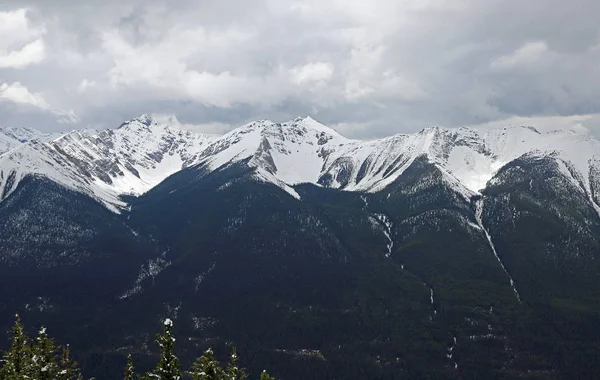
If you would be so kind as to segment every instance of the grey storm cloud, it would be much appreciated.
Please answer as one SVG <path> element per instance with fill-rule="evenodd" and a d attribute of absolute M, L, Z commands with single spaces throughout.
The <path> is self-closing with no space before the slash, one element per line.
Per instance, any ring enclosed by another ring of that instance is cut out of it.
<path fill-rule="evenodd" d="M 220 1 L 164 0 L 134 1 L 4 0 L 0 6 L 0 125 L 26 125 L 46 130 L 113 127 L 140 113 L 175 115 L 182 124 L 201 131 L 222 132 L 254 119 L 284 120 L 309 115 L 351 137 L 368 138 L 418 130 L 433 124 L 451 127 L 470 125 L 525 124 L 543 128 L 571 128 L 597 132 L 600 127 L 600 30 L 600 2 L 593 0 L 560 1 L 556 0 L 427 0 L 274 0 Z"/>

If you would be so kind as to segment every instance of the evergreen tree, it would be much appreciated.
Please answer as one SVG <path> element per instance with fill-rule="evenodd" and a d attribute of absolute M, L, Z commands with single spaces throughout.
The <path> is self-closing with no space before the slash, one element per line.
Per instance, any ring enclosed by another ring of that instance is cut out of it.
<path fill-rule="evenodd" d="M 191 371 L 187 372 L 193 380 L 222 380 L 225 374 L 218 361 L 214 358 L 214 354 L 211 348 L 208 348 L 202 356 L 199 357 L 193 365 Z"/>
<path fill-rule="evenodd" d="M 24 378 L 30 370 L 32 362 L 31 359 L 31 346 L 28 337 L 25 335 L 23 326 L 19 315 L 16 315 L 15 323 L 11 331 L 12 333 L 12 342 L 8 351 L 3 354 L 3 364 L 0 370 L 0 379 L 15 380 Z"/>
<path fill-rule="evenodd" d="M 77 366 L 77 363 L 73 361 L 70 357 L 70 348 L 67 344 L 63 349 L 63 351 L 60 363 L 60 368 L 58 373 L 56 377 L 57 380 L 82 380 L 83 378 Z"/>
<path fill-rule="evenodd" d="M 12 341 L 10 349 L 4 354 L 0 364 L 0 380 L 24 380 L 28 379 L 43 380 L 84 380 L 76 362 L 71 359 L 69 344 L 62 349 L 62 355 L 58 355 L 59 348 L 55 345 L 54 340 L 47 335 L 45 326 L 41 328 L 34 342 L 25 335 L 23 326 L 18 314 L 12 331 Z M 215 359 L 213 351 L 209 348 L 192 366 L 192 370 L 186 373 L 194 380 L 246 380 L 247 376 L 243 368 L 239 368 L 237 352 L 234 347 L 229 362 L 225 368 Z M 173 322 L 168 318 L 164 323 L 164 332 L 157 335 L 157 343 L 161 349 L 161 358 L 155 370 L 142 376 L 138 376 L 138 380 L 181 380 L 182 376 L 178 359 L 174 354 L 174 347 L 175 339 L 172 335 Z M 134 380 L 135 374 L 132 358 L 129 354 L 123 380 Z M 259 380 L 275 380 L 264 370 Z"/>
<path fill-rule="evenodd" d="M 153 379 L 164 380 L 180 380 L 182 377 L 178 358 L 174 355 L 174 349 L 175 339 L 172 335 L 173 322 L 169 319 L 164 320 L 164 330 L 163 334 L 158 334 L 156 341 L 161 350 L 161 357 L 159 363 L 153 372 L 145 376 Z"/>
<path fill-rule="evenodd" d="M 261 374 L 260 380 L 275 380 L 274 378 L 269 375 L 266 371 L 267 370 L 263 370 Z"/>
<path fill-rule="evenodd" d="M 54 340 L 49 337 L 46 332 L 46 328 L 42 326 L 32 347 L 32 364 L 30 370 L 30 376 L 35 379 L 40 380 L 52 380 L 57 377 L 59 370 L 57 362 L 58 360 L 57 353 L 57 349 L 55 345 Z"/>
<path fill-rule="evenodd" d="M 243 380 L 247 378 L 247 373 L 246 375 L 244 368 L 240 369 L 238 365 L 238 358 L 235 347 L 233 347 L 231 356 L 229 362 L 225 371 L 225 375 L 224 379 L 231 380 Z"/>
<path fill-rule="evenodd" d="M 214 352 L 210 348 L 203 353 L 203 355 L 199 357 L 193 365 L 192 370 L 186 373 L 194 380 L 243 380 L 247 379 L 247 375 L 244 369 L 238 367 L 238 357 L 235 348 L 233 348 L 231 357 L 225 369 L 221 365 L 214 357 Z M 275 380 L 271 377 L 264 370 L 261 376 L 260 380 Z"/>
<path fill-rule="evenodd" d="M 129 353 L 127 360 L 127 362 L 124 376 L 124 380 L 134 380 L 135 378 L 135 374 L 132 357 Z"/>

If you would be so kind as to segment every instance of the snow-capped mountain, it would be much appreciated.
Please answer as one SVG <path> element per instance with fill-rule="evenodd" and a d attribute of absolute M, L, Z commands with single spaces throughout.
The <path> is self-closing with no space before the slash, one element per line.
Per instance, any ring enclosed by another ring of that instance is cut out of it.
<path fill-rule="evenodd" d="M 193 133 L 143 115 L 114 129 L 74 131 L 52 139 L 3 137 L 12 147 L 0 156 L 0 300 L 6 308 L 56 325 L 58 334 L 88 355 L 101 355 L 90 368 L 95 378 L 114 378 L 122 372 L 104 364 L 139 347 L 150 347 L 147 328 L 165 316 L 177 321 L 193 356 L 202 343 L 233 342 L 264 357 L 256 362 L 280 363 L 280 378 L 354 378 L 359 367 L 391 380 L 412 367 L 406 378 L 421 378 L 420 372 L 439 378 L 514 378 L 550 374 L 552 378 L 592 378 L 598 371 L 594 356 L 572 357 L 573 348 L 593 347 L 600 337 L 597 327 L 600 269 L 600 220 L 597 206 L 600 200 L 600 143 L 590 136 L 566 131 L 541 133 L 532 128 L 454 129 L 431 127 L 418 132 L 365 141 L 349 139 L 308 117 L 285 122 L 255 121 L 218 137 Z M 584 375 L 572 375 L 555 364 L 557 356 L 574 360 L 570 366 Z M 121 341 L 113 331 L 126 331 Z"/>
<path fill-rule="evenodd" d="M 0 155 L 20 145 L 21 145 L 21 143 L 13 138 L 3 134 L 1 129 L 0 131 Z"/>
<path fill-rule="evenodd" d="M 211 142 L 200 155 L 200 164 L 212 170 L 222 166 L 249 159 L 249 165 L 257 167 L 256 178 L 274 183 L 297 197 L 291 186 L 301 183 L 309 183 L 351 191 L 377 192 L 394 182 L 417 158 L 423 156 L 441 169 L 455 189 L 468 199 L 482 190 L 497 171 L 510 162 L 524 155 L 543 157 L 551 157 L 560 163 L 566 177 L 575 182 L 593 200 L 595 178 L 600 155 L 600 143 L 591 136 L 570 131 L 557 131 L 541 133 L 532 128 L 520 127 L 485 129 L 447 129 L 431 127 L 414 134 L 400 134 L 378 140 L 364 141 L 346 139 L 335 131 L 309 118 L 282 123 L 259 121 L 245 125 Z"/>
<path fill-rule="evenodd" d="M 50 141 L 60 136 L 60 133 L 52 133 L 42 132 L 34 129 L 23 127 L 9 127 L 5 128 L 0 128 L 0 155 L 21 145 L 29 141 L 35 140 L 44 141 Z"/>
<path fill-rule="evenodd" d="M 126 205 L 119 197 L 126 194 L 138 195 L 148 190 L 172 174 L 196 162 L 203 146 L 216 137 L 177 129 L 157 122 L 145 114 L 122 125 L 117 130 L 90 131 L 84 130 L 71 132 L 51 141 L 32 140 L 9 151 L 0 157 L 0 199 L 5 198 L 14 191 L 21 180 L 28 175 L 39 175 L 44 176 L 68 188 L 82 192 L 96 199 L 112 210 L 117 211 Z"/>
<path fill-rule="evenodd" d="M 49 137 L 24 129 L 4 134 L 6 150 L 11 150 L 0 158 L 0 200 L 9 195 L 27 174 L 43 175 L 63 185 L 90 195 L 115 211 L 126 206 L 119 196 L 126 194 L 138 195 L 147 191 L 175 172 L 194 165 L 209 171 L 244 161 L 255 170 L 254 178 L 275 184 L 295 197 L 300 198 L 292 186 L 302 183 L 310 183 L 348 191 L 377 192 L 396 181 L 417 158 L 424 157 L 443 172 L 448 183 L 467 199 L 478 193 L 502 166 L 524 155 L 552 158 L 560 164 L 566 178 L 575 182 L 596 207 L 599 168 L 600 143 L 591 136 L 568 131 L 541 132 L 529 127 L 478 129 L 446 129 L 432 126 L 414 134 L 401 134 L 370 141 L 351 140 L 308 117 L 280 123 L 263 120 L 249 123 L 222 136 L 205 135 L 174 128 L 143 115 L 124 124 L 116 130 L 92 131 L 73 131 L 49 142 L 37 137 Z"/>
<path fill-rule="evenodd" d="M 52 140 L 60 136 L 62 133 L 52 132 L 44 132 L 34 129 L 26 127 L 9 127 L 2 129 L 0 129 L 0 133 L 16 140 L 22 143 L 34 140 L 47 141 Z"/>

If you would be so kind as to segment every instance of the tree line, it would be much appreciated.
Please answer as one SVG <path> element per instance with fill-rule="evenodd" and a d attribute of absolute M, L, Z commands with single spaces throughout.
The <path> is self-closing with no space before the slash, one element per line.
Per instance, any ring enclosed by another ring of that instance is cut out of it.
<path fill-rule="evenodd" d="M 53 339 L 49 337 L 44 326 L 39 331 L 37 337 L 31 339 L 25 334 L 24 327 L 18 314 L 15 323 L 11 330 L 12 337 L 10 347 L 4 352 L 0 361 L 0 380 L 84 380 L 83 375 L 76 362 L 71 359 L 69 346 L 57 346 Z M 238 365 L 238 357 L 234 347 L 228 362 L 223 365 L 215 358 L 213 351 L 209 348 L 196 360 L 188 371 L 182 371 L 177 357 L 174 352 L 176 338 L 172 334 L 173 323 L 169 318 L 163 322 L 164 331 L 156 336 L 156 342 L 161 352 L 159 361 L 153 370 L 143 374 L 136 373 L 131 355 L 129 355 L 123 377 L 124 380 L 181 380 L 185 378 L 195 380 L 242 380 L 247 379 L 246 371 Z M 263 370 L 259 380 L 276 380 Z"/>

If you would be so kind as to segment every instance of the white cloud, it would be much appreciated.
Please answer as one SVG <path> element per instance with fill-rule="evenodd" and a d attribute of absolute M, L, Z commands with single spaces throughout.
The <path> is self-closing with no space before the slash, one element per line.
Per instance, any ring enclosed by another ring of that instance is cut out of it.
<path fill-rule="evenodd" d="M 74 124 L 78 123 L 80 119 L 78 115 L 72 110 L 65 110 L 54 108 L 53 108 L 49 111 L 52 113 L 56 116 L 56 121 L 60 124 Z"/>
<path fill-rule="evenodd" d="M 344 91 L 344 95 L 347 100 L 352 101 L 357 101 L 368 96 L 376 91 L 376 89 L 365 84 L 358 80 L 354 79 L 349 79 L 345 84 Z"/>
<path fill-rule="evenodd" d="M 371 137 L 418 130 L 432 124 L 454 126 L 538 115 L 576 115 L 600 112 L 600 47 L 599 1 L 581 0 L 579 8 L 561 0 L 514 0 L 492 1 L 462 0 L 264 0 L 196 2 L 185 0 L 108 0 L 101 2 L 70 2 L 66 0 L 27 0 L 29 9 L 23 9 L 23 0 L 4 0 L 0 6 L 0 59 L 0 83 L 23 83 L 39 92 L 56 108 L 75 109 L 82 115 L 82 124 L 118 125 L 123 119 L 142 113 L 174 113 L 194 124 L 216 124 L 216 129 L 262 118 L 282 120 L 308 114 L 328 124 L 361 125 L 350 130 L 354 137 Z M 16 107 L 2 107 L 12 113 L 8 118 L 27 124 L 27 113 Z M 45 57 L 42 61 L 41 43 L 23 49 L 38 40 L 43 42 Z M 564 28 L 565 19 L 573 20 L 576 27 Z M 40 121 L 39 112 L 30 119 Z M 47 111 L 54 120 L 57 114 Z"/>
<path fill-rule="evenodd" d="M 77 90 L 79 93 L 83 93 L 96 86 L 97 85 L 96 81 L 92 80 L 88 80 L 87 78 L 84 78 L 80 83 L 77 89 Z"/>
<path fill-rule="evenodd" d="M 43 32 L 43 29 L 35 28 L 31 26 L 27 17 L 28 10 L 24 8 L 15 10 L 0 12 L 0 40 L 3 47 L 6 47 L 15 44 L 19 44 L 37 37 Z"/>
<path fill-rule="evenodd" d="M 568 130 L 580 133 L 599 133 L 594 128 L 600 120 L 600 113 L 596 114 L 587 114 L 564 116 L 548 116 L 544 115 L 538 116 L 526 116 L 528 117 L 513 116 L 503 119 L 480 124 L 472 125 L 469 127 L 482 128 L 511 127 L 520 126 L 531 126 L 541 131 Z"/>
<path fill-rule="evenodd" d="M 71 124 L 76 123 L 79 119 L 73 110 L 65 110 L 53 107 L 46 101 L 41 93 L 32 93 L 24 86 L 19 82 L 15 82 L 11 84 L 5 83 L 0 84 L 0 102 L 8 102 L 23 106 L 31 106 L 41 110 L 50 112 L 55 115 L 58 122 Z"/>
<path fill-rule="evenodd" d="M 364 122 L 352 123 L 343 122 L 330 125 L 330 127 L 337 131 L 339 133 L 346 137 L 351 138 L 357 137 L 364 138 L 369 138 L 374 136 L 369 136 L 369 131 L 371 126 L 370 123 Z"/>
<path fill-rule="evenodd" d="M 280 99 L 277 95 L 279 91 L 276 78 L 277 74 L 266 77 L 258 76 L 242 72 L 234 73 L 228 70 L 210 71 L 206 69 L 195 69 L 190 67 L 191 58 L 200 52 L 209 55 L 219 49 L 230 49 L 232 45 L 239 45 L 243 42 L 245 34 L 241 32 L 229 31 L 210 33 L 201 28 L 193 29 L 176 29 L 156 44 L 136 46 L 127 42 L 116 30 L 103 35 L 103 45 L 114 61 L 114 65 L 107 73 L 114 88 L 130 87 L 138 85 L 153 87 L 162 91 L 163 97 L 170 99 L 194 99 L 203 104 L 220 107 L 228 107 L 234 103 L 241 102 L 254 104 L 265 103 Z"/>
<path fill-rule="evenodd" d="M 24 86 L 18 82 L 11 83 L 13 84 L 4 83 L 0 85 L 0 100 L 12 102 L 21 105 L 29 105 L 44 110 L 49 110 L 50 106 L 43 97 L 42 94 L 36 93 L 32 93 Z"/>
<path fill-rule="evenodd" d="M 203 123 L 199 124 L 181 123 L 178 119 L 176 115 L 172 114 L 152 114 L 153 118 L 158 121 L 173 127 L 176 128 L 200 133 L 213 134 L 223 134 L 238 126 L 224 123 Z"/>
<path fill-rule="evenodd" d="M 280 70 L 276 70 L 269 76 L 255 76 L 235 75 L 228 72 L 223 72 L 216 74 L 204 71 L 200 72 L 191 70 L 185 72 L 180 86 L 185 90 L 187 94 L 197 101 L 205 105 L 228 108 L 238 103 L 259 106 L 269 106 L 282 101 L 294 91 L 288 84 Z"/>
<path fill-rule="evenodd" d="M 0 69 L 5 68 L 15 68 L 20 69 L 32 64 L 36 64 L 41 62 L 45 59 L 46 53 L 44 40 L 40 37 L 45 33 L 45 28 L 31 26 L 27 17 L 27 9 L 18 9 L 20 10 L 5 12 L 0 12 Z"/>
<path fill-rule="evenodd" d="M 540 58 L 549 51 L 546 42 L 542 41 L 535 42 L 528 42 L 513 52 L 512 54 L 500 57 L 493 61 L 490 66 L 494 69 L 502 69 L 511 68 L 517 66 L 525 66 L 533 64 L 539 61 Z"/>
<path fill-rule="evenodd" d="M 313 62 L 290 69 L 290 74 L 292 81 L 298 85 L 323 85 L 332 77 L 334 70 L 332 64 L 327 62 Z"/>
<path fill-rule="evenodd" d="M 406 100 L 417 100 L 426 98 L 426 93 L 424 89 L 422 89 L 420 85 L 406 76 L 396 72 L 391 71 L 387 71 L 382 74 L 382 82 L 380 86 L 380 92 L 382 97 L 401 99 Z"/>
<path fill-rule="evenodd" d="M 32 64 L 39 63 L 43 61 L 45 57 L 45 45 L 43 40 L 38 39 L 21 48 L 20 50 L 15 50 L 8 52 L 0 52 L 0 68 L 22 68 Z"/>

